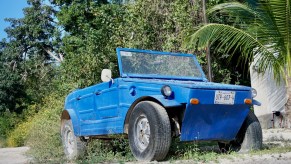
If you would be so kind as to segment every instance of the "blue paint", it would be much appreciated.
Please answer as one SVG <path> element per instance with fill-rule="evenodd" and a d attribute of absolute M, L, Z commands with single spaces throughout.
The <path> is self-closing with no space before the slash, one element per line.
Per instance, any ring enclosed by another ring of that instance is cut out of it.
<path fill-rule="evenodd" d="M 213 83 L 206 80 L 201 68 L 195 56 L 190 54 L 183 54 L 122 48 L 117 48 L 119 67 L 121 77 L 109 82 L 100 83 L 83 89 L 76 90 L 68 95 L 65 102 L 65 108 L 71 116 L 76 136 L 90 136 L 114 134 L 120 134 L 124 133 L 125 118 L 129 109 L 139 100 L 143 98 L 148 98 L 153 99 L 161 104 L 166 108 L 179 106 L 186 107 L 181 126 L 181 141 L 206 140 L 210 140 L 229 141 L 234 139 L 249 111 L 250 106 L 243 103 L 246 98 L 251 99 L 251 87 Z M 136 52 L 163 55 L 170 55 L 191 57 L 201 73 L 202 77 L 183 77 L 130 74 L 123 74 L 120 51 Z M 215 90 L 231 91 L 235 91 L 235 100 L 233 105 L 224 105 L 214 104 Z M 161 93 L 161 88 L 165 85 L 169 85 L 172 89 L 173 95 L 169 97 L 164 97 Z M 190 104 L 190 98 L 195 98 L 199 99 L 199 105 L 194 105 Z M 253 100 L 254 104 L 259 104 L 259 102 Z"/>
<path fill-rule="evenodd" d="M 80 132 L 80 125 L 79 120 L 77 114 L 76 114 L 74 109 L 66 108 L 66 111 L 69 113 L 70 117 L 71 120 L 73 125 L 74 133 L 76 136 L 80 136 L 81 135 Z"/>

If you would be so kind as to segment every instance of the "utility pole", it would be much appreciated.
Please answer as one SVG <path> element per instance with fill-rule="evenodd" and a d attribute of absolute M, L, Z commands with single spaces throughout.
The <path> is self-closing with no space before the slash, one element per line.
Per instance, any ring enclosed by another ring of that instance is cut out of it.
<path fill-rule="evenodd" d="M 212 73 L 211 64 L 210 49 L 210 45 L 208 44 L 206 48 L 206 54 L 207 62 L 208 74 L 208 78 L 211 83 L 212 81 Z M 208 22 L 206 12 L 206 0 L 202 0 L 202 6 L 203 18 L 204 24 L 207 24 Z"/>

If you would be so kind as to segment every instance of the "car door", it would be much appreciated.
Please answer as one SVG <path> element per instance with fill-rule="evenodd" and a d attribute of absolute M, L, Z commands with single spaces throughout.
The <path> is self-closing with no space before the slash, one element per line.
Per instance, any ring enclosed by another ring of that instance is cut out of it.
<path fill-rule="evenodd" d="M 113 118 L 118 116 L 118 104 L 119 100 L 118 87 L 118 81 L 116 80 L 114 81 L 105 82 L 100 84 L 99 84 L 97 88 L 96 89 L 96 99 L 95 104 L 96 102 L 96 108 L 98 115 L 101 120 Z"/>
<path fill-rule="evenodd" d="M 96 120 L 95 103 L 95 96 L 94 91 L 95 86 L 90 86 L 92 87 L 89 87 L 79 90 L 75 93 L 76 97 L 76 108 L 78 112 L 79 118 L 81 122 L 92 120 Z"/>
<path fill-rule="evenodd" d="M 120 132 L 116 130 L 117 125 L 118 113 L 118 100 L 119 98 L 118 93 L 117 82 L 112 83 L 112 81 L 106 82 L 92 86 L 82 90 L 82 91 L 78 93 L 83 95 L 77 97 L 77 101 L 79 112 L 81 124 L 81 135 L 85 136 L 88 135 L 102 135 L 111 134 Z"/>

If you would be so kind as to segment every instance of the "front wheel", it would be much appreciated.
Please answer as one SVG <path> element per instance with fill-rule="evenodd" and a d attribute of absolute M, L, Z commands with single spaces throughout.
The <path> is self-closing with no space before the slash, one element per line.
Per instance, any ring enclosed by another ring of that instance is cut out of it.
<path fill-rule="evenodd" d="M 252 150 L 258 150 L 262 148 L 262 130 L 259 122 L 257 118 L 254 113 L 250 111 L 242 126 L 237 135 L 235 140 L 230 142 L 231 143 L 224 143 L 218 142 L 219 147 L 222 152 L 235 151 L 242 153 L 244 153 L 248 152 Z"/>
<path fill-rule="evenodd" d="M 84 155 L 86 147 L 86 141 L 82 140 L 81 138 L 74 135 L 73 125 L 72 124 L 71 120 L 62 120 L 61 130 L 62 144 L 63 142 L 64 151 L 65 155 L 68 160 L 73 160 L 79 158 Z"/>
<path fill-rule="evenodd" d="M 134 110 L 130 117 L 129 126 L 129 135 L 128 133 L 130 147 L 132 152 L 136 159 L 142 161 L 163 160 L 166 156 L 170 147 L 171 141 L 171 130 L 170 121 L 167 113 L 165 109 L 160 105 L 156 103 L 149 101 L 144 101 L 139 103 L 135 106 Z"/>

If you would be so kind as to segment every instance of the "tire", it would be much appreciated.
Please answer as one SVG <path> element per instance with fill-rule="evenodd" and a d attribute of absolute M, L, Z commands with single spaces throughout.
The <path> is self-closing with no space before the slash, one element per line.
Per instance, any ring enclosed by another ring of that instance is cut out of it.
<path fill-rule="evenodd" d="M 257 118 L 254 113 L 250 111 L 242 126 L 237 135 L 235 140 L 230 142 L 231 143 L 224 143 L 218 142 L 219 147 L 222 152 L 236 151 L 237 152 L 242 153 L 246 153 L 251 151 L 252 150 L 258 150 L 262 148 L 262 130 L 259 122 Z"/>
<path fill-rule="evenodd" d="M 133 154 L 136 159 L 140 161 L 151 161 L 155 160 L 159 161 L 163 160 L 166 156 L 169 150 L 171 143 L 171 127 L 169 118 L 165 108 L 158 104 L 150 101 L 144 101 L 137 104 L 134 109 L 130 117 L 129 124 L 129 131 L 128 135 L 130 147 Z"/>
<path fill-rule="evenodd" d="M 62 121 L 61 130 L 62 144 L 63 142 L 64 151 L 65 155 L 68 160 L 74 160 L 79 158 L 83 156 L 85 152 L 87 142 L 81 138 L 74 135 L 74 131 L 73 126 L 71 120 L 67 120 L 65 119 L 63 120 Z"/>

